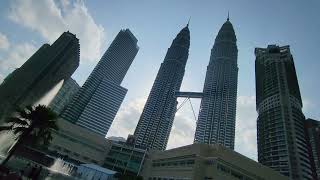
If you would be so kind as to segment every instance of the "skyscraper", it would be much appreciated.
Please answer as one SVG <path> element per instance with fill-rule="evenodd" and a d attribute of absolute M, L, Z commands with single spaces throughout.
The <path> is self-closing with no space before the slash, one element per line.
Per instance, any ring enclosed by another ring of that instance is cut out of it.
<path fill-rule="evenodd" d="M 223 25 L 219 31 L 212 49 L 209 64 L 207 68 L 206 76 L 203 91 L 203 95 L 200 108 L 196 129 L 194 143 L 200 143 L 213 144 L 217 143 L 234 150 L 235 126 L 236 110 L 237 88 L 238 73 L 237 56 L 238 51 L 237 49 L 235 32 L 228 16 L 227 20 Z"/>
<path fill-rule="evenodd" d="M 165 150 L 167 145 L 168 140 L 177 107 L 177 101 L 175 95 L 175 91 L 179 91 L 181 85 L 185 70 L 186 63 L 188 58 L 190 42 L 190 34 L 188 25 L 182 29 L 173 41 L 159 70 L 150 93 L 135 131 L 134 135 L 136 139 L 136 144 L 148 148 L 152 149 Z"/>
<path fill-rule="evenodd" d="M 311 159 L 310 159 L 312 167 L 314 172 L 314 176 L 316 176 L 318 180 L 319 178 L 320 180 L 320 122 L 316 120 L 312 119 L 306 119 L 304 124 L 307 142 Z"/>
<path fill-rule="evenodd" d="M 50 107 L 55 113 L 60 114 L 72 98 L 78 91 L 80 87 L 76 81 L 72 78 L 70 78 L 65 81 L 64 81 L 62 86 L 54 98 L 50 103 L 48 107 Z"/>
<path fill-rule="evenodd" d="M 57 84 L 62 80 L 70 79 L 69 78 L 77 68 L 79 64 L 80 47 L 79 42 L 75 35 L 69 32 L 65 32 L 50 46 L 49 44 L 45 44 L 27 60 L 24 64 L 9 75 L 0 86 L 0 117 L 10 112 L 14 108 L 18 106 L 23 107 L 27 105 L 33 105 L 38 101 Z"/>
<path fill-rule="evenodd" d="M 128 28 L 120 31 L 108 49 L 104 54 L 86 81 L 61 115 L 61 117 L 69 121 L 91 130 L 98 134 L 104 136 L 106 135 L 115 116 L 128 90 L 120 86 L 120 85 L 128 70 L 139 49 L 137 45 L 137 40 Z"/>
<path fill-rule="evenodd" d="M 270 45 L 266 48 L 256 48 L 255 51 L 256 58 L 255 62 L 256 80 L 256 109 L 258 113 L 257 124 L 258 158 L 259 162 L 279 172 L 284 175 L 289 176 L 291 180 L 312 179 L 312 175 L 308 151 L 305 138 L 304 129 L 304 124 L 305 118 L 302 112 L 302 102 L 297 77 L 293 59 L 289 46 L 280 47 L 275 45 Z"/>

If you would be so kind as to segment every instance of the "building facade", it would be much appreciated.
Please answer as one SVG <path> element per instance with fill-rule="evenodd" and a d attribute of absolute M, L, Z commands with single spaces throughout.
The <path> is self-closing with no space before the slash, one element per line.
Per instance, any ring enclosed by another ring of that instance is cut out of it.
<path fill-rule="evenodd" d="M 86 128 L 84 128 L 68 121 L 63 119 L 58 119 L 57 122 L 59 129 L 58 131 L 53 131 L 52 134 L 53 139 L 48 147 L 48 153 L 46 154 L 51 154 L 52 156 L 61 157 L 66 161 L 75 162 L 75 164 L 88 163 L 101 165 L 104 161 L 104 158 L 109 150 L 111 146 L 111 142 L 99 135 L 93 132 Z"/>
<path fill-rule="evenodd" d="M 258 113 L 257 124 L 258 157 L 258 161 L 264 165 L 269 167 L 277 171 L 293 180 L 312 179 L 312 175 L 311 168 L 304 130 L 304 124 L 305 118 L 302 112 L 302 102 L 297 77 L 293 59 L 289 46 L 280 47 L 275 45 L 270 45 L 266 48 L 256 48 L 255 51 L 256 58 L 255 62 L 256 82 L 256 109 Z"/>
<path fill-rule="evenodd" d="M 147 150 L 139 148 L 140 147 L 134 145 L 134 143 L 130 143 L 129 138 L 125 141 L 119 140 L 111 140 L 101 136 L 97 134 L 86 128 L 77 125 L 63 119 L 59 119 L 58 124 L 60 128 L 59 131 L 52 131 L 53 138 L 51 143 L 48 147 L 48 154 L 57 157 L 61 157 L 65 160 L 73 163 L 78 165 L 79 164 L 87 163 L 99 165 L 100 166 L 117 172 L 121 174 L 137 176 L 142 169 L 144 161 L 147 155 Z"/>
<path fill-rule="evenodd" d="M 24 64 L 9 75 L 0 86 L 0 117 L 9 114 L 15 107 L 24 107 L 27 105 L 33 105 L 37 102 L 56 85 L 62 80 L 66 80 L 70 78 L 73 73 L 77 68 L 79 64 L 80 47 L 79 42 L 75 35 L 69 32 L 65 32 L 51 45 L 45 44 L 30 57 Z"/>
<path fill-rule="evenodd" d="M 78 91 L 80 87 L 76 81 L 74 79 L 70 78 L 68 80 L 64 81 L 62 86 L 54 98 L 50 103 L 48 107 L 52 109 L 56 114 L 60 114 L 72 98 Z"/>
<path fill-rule="evenodd" d="M 147 155 L 147 151 L 146 149 L 142 149 L 128 142 L 115 141 L 111 141 L 111 146 L 105 158 L 104 162 L 102 166 L 111 170 L 117 171 L 119 173 L 125 175 L 131 175 L 135 176 L 140 174 L 141 170 L 142 170 L 144 161 Z"/>
<path fill-rule="evenodd" d="M 115 116 L 128 90 L 120 86 L 120 85 L 128 70 L 139 49 L 137 45 L 137 40 L 128 28 L 120 31 L 108 49 L 104 54 L 84 84 L 73 98 L 61 115 L 61 117 L 71 122 L 94 131 L 102 136 L 106 135 Z"/>
<path fill-rule="evenodd" d="M 312 119 L 308 118 L 310 119 L 306 119 L 305 124 L 304 124 L 307 141 L 309 147 L 309 151 L 311 159 L 311 164 L 313 167 L 314 172 L 314 176 L 318 179 L 320 179 L 320 122 L 316 120 Z"/>
<path fill-rule="evenodd" d="M 174 93 L 179 90 L 181 85 L 185 70 L 186 63 L 188 58 L 190 42 L 190 34 L 188 25 L 181 30 L 173 41 L 158 72 L 158 73 L 146 103 L 134 133 L 136 140 L 136 144 L 151 149 L 165 150 L 167 145 L 168 140 L 177 107 L 177 100 Z"/>
<path fill-rule="evenodd" d="M 230 149 L 220 145 L 198 143 L 164 151 L 153 152 L 149 152 L 149 155 L 145 162 L 141 175 L 147 180 L 288 180 L 288 178 L 275 171 L 252 160 Z"/>
<path fill-rule="evenodd" d="M 219 144 L 234 150 L 235 128 L 236 109 L 237 91 L 238 70 L 237 61 L 237 53 L 238 53 L 235 33 L 232 25 L 228 18 L 220 30 L 215 40 L 211 53 L 210 61 L 207 69 L 200 109 L 196 129 L 194 143 Z"/>

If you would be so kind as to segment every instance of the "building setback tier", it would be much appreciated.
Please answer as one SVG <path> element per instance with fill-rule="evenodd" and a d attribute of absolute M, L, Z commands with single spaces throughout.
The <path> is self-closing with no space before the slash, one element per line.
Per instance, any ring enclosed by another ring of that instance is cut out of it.
<path fill-rule="evenodd" d="M 128 28 L 120 31 L 91 73 L 86 81 L 62 113 L 61 117 L 69 121 L 80 125 L 102 135 L 106 135 L 109 128 L 112 123 L 126 93 L 124 89 L 120 85 L 134 59 L 139 49 L 137 45 L 137 40 Z"/>
<path fill-rule="evenodd" d="M 104 79 L 99 85 L 94 93 L 91 97 L 90 101 L 83 111 L 78 120 L 76 124 L 99 134 L 102 136 L 106 135 L 116 115 L 127 92 L 128 90 L 118 85 L 113 83 L 106 79 Z"/>

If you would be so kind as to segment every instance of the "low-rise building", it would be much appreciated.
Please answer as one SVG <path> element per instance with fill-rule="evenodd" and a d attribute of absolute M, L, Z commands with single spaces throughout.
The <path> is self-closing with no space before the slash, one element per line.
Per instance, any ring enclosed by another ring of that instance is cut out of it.
<path fill-rule="evenodd" d="M 132 175 L 137 176 L 142 168 L 145 157 L 148 151 L 146 150 L 134 145 L 134 141 L 130 135 L 126 141 L 122 141 L 122 138 L 115 138 L 107 139 L 87 129 L 81 127 L 68 121 L 61 119 L 58 120 L 59 131 L 55 131 L 53 134 L 53 139 L 48 149 L 53 155 L 60 156 L 67 161 L 75 162 L 79 164 L 83 163 L 96 164 L 103 167 L 117 172 L 120 174 Z"/>
<path fill-rule="evenodd" d="M 143 149 L 140 147 L 134 145 L 134 136 L 133 138 L 130 134 L 126 142 L 120 141 L 113 141 L 111 142 L 111 146 L 109 150 L 102 166 L 109 169 L 116 171 L 121 174 L 122 174 L 135 175 L 133 176 L 139 175 L 143 165 L 143 163 L 147 154 L 147 150 Z"/>
<path fill-rule="evenodd" d="M 111 142 L 105 138 L 87 129 L 81 127 L 68 121 L 59 118 L 58 123 L 59 130 L 53 132 L 53 138 L 49 147 L 48 146 L 48 150 L 54 153 L 64 157 L 64 159 L 68 159 L 77 161 L 80 163 L 91 163 L 101 165 L 103 162 L 104 158 L 109 150 L 111 146 Z"/>
<path fill-rule="evenodd" d="M 196 144 L 190 145 L 164 151 L 150 151 L 148 157 L 145 161 L 141 174 L 144 179 L 151 180 L 226 180 L 287 180 L 288 178 L 273 170 L 232 150 L 231 150 L 220 145 Z"/>
<path fill-rule="evenodd" d="M 139 175 L 148 180 L 177 180 L 181 179 L 186 180 L 188 179 L 193 180 L 259 180 L 286 180 L 288 178 L 269 168 L 234 151 L 220 145 L 194 144 L 164 151 L 146 150 L 134 145 L 134 137 L 129 136 L 126 142 L 110 140 L 104 138 L 86 129 L 71 123 L 60 118 L 58 124 L 60 128 L 59 131 L 53 133 L 53 139 L 51 144 L 49 150 L 63 156 L 64 160 L 75 160 L 81 163 L 93 163 L 124 175 L 139 176 Z"/>

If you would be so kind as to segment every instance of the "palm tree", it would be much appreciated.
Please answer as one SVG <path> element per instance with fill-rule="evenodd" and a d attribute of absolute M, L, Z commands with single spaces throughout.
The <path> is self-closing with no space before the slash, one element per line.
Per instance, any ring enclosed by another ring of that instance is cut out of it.
<path fill-rule="evenodd" d="M 7 119 L 6 118 L 7 126 L 0 126 L 0 131 L 12 131 L 16 136 L 16 142 L 9 151 L 8 155 L 5 160 L 0 165 L 5 165 L 20 146 L 24 144 L 33 145 L 45 145 L 45 146 L 49 145 L 52 138 L 51 134 L 52 130 L 58 130 L 58 127 L 56 123 L 57 115 L 50 109 L 43 105 L 39 105 L 35 107 L 29 106 L 24 109 L 17 109 L 15 114 Z"/>

